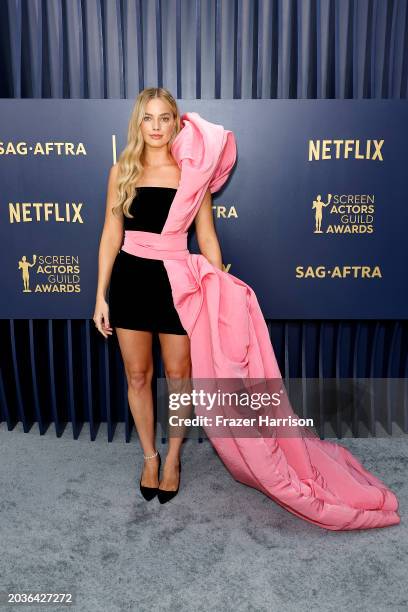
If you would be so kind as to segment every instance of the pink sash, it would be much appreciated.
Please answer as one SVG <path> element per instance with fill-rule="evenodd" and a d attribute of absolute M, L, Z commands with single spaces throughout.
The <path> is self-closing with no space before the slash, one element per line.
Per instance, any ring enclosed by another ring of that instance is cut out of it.
<path fill-rule="evenodd" d="M 189 254 L 187 247 L 187 232 L 173 235 L 167 235 L 150 232 L 135 230 L 126 230 L 124 242 L 121 249 L 126 252 L 140 257 L 165 260 L 166 259 L 185 260 Z"/>

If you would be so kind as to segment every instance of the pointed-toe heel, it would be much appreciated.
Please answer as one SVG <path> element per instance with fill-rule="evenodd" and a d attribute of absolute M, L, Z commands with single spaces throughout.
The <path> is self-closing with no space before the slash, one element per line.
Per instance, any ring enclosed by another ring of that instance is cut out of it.
<path fill-rule="evenodd" d="M 159 487 L 157 490 L 157 496 L 160 503 L 162 504 L 166 503 L 172 499 L 178 494 L 180 485 L 181 473 L 181 463 L 180 461 L 179 468 L 179 483 L 177 489 L 174 491 L 162 489 Z"/>
<path fill-rule="evenodd" d="M 153 499 L 158 493 L 158 487 L 149 487 L 142 485 L 141 484 L 141 479 L 140 477 L 139 484 L 140 491 L 145 500 L 149 501 Z M 161 462 L 161 458 L 159 452 L 157 451 L 154 455 L 148 456 L 143 455 L 145 459 L 149 459 L 155 457 L 157 454 L 159 458 L 158 475 L 160 472 Z"/>

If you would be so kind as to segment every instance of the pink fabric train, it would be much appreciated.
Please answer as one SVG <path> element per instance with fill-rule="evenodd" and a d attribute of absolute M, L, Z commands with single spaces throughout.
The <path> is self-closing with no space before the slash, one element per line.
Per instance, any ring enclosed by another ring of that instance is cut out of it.
<path fill-rule="evenodd" d="M 194 219 L 207 188 L 214 194 L 225 183 L 236 160 L 236 143 L 232 132 L 204 119 L 195 111 L 182 115 L 182 129 L 172 143 L 171 152 L 181 169 L 180 183 L 161 234 L 126 230 L 123 249 L 131 254 L 163 260 L 171 285 L 174 304 L 190 339 L 192 370 L 192 379 L 263 379 L 282 378 L 270 340 L 267 327 L 255 294 L 251 287 L 236 277 L 215 267 L 202 255 L 190 253 L 187 248 L 187 231 Z M 347 449 L 336 443 L 299 433 L 297 437 L 251 437 L 245 438 L 212 436 L 211 427 L 205 432 L 227 468 L 236 480 L 257 489 L 294 514 L 325 529 L 346 530 L 384 527 L 400 523 L 397 498 L 380 480 L 367 471 Z M 294 415 L 288 400 L 282 409 L 286 415 Z"/>

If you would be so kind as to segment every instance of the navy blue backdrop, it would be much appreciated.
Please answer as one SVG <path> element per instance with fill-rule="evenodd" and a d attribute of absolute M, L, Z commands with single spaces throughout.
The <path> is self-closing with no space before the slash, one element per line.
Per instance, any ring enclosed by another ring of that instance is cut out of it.
<path fill-rule="evenodd" d="M 405 240 L 408 217 L 405 195 L 408 190 L 405 149 L 408 120 L 408 105 L 403 101 L 309 101 L 224 101 L 213 102 L 179 101 L 180 109 L 196 111 L 234 131 L 238 148 L 238 160 L 229 183 L 213 199 L 215 223 L 220 240 L 225 269 L 254 287 L 266 319 L 345 319 L 407 318 L 408 256 Z M 110 167 L 125 144 L 132 101 L 1 101 L 0 105 L 1 145 L 0 182 L 2 186 L 0 229 L 1 258 L 3 265 L 1 316 L 5 318 L 92 318 L 96 289 L 98 245 L 105 214 L 106 178 Z"/>
<path fill-rule="evenodd" d="M 331 98 L 342 100 L 364 98 L 406 100 L 408 87 L 408 9 L 406 0 L 269 0 L 245 3 L 227 0 L 153 2 L 149 0 L 93 1 L 4 0 L 0 5 L 0 96 L 4 98 L 125 98 L 132 101 L 145 86 L 166 86 L 178 99 L 193 100 Z M 117 420 L 125 420 L 127 441 L 132 431 L 121 361 L 116 342 L 106 343 L 94 330 L 90 319 L 21 319 L 13 315 L 0 321 L 0 417 L 11 428 L 20 420 L 27 432 L 35 421 L 43 433 L 52 421 L 59 436 L 67 423 L 72 421 L 74 437 L 78 437 L 83 421 L 89 421 L 91 440 L 95 437 L 100 421 L 108 421 L 108 439 L 112 440 Z M 320 320 L 316 304 L 315 320 L 290 320 L 289 310 L 280 311 L 285 320 L 266 320 L 283 376 L 330 377 L 408 377 L 408 328 L 406 318 L 397 312 L 379 313 L 371 320 Z M 314 189 L 299 209 L 312 222 L 309 206 L 317 194 Z M 155 373 L 162 376 L 162 367 L 157 345 L 155 349 Z M 305 228 L 304 239 L 327 241 L 327 235 L 313 235 Z M 387 395 L 388 430 L 393 416 L 393 400 Z M 408 404 L 399 407 L 404 415 L 402 426 L 408 430 Z M 325 202 L 328 194 L 339 192 L 327 184 L 321 194 Z M 376 229 L 392 226 L 377 214 Z M 404 277 L 400 275 L 400 304 L 404 304 Z M 391 231 L 399 232 L 399 219 L 395 219 Z M 398 246 L 391 235 L 389 244 Z M 252 264 L 247 273 L 255 274 Z"/>

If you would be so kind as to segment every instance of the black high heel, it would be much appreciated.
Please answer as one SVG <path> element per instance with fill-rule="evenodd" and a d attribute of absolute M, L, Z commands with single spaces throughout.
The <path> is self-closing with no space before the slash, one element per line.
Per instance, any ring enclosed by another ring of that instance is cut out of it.
<path fill-rule="evenodd" d="M 177 495 L 179 491 L 181 476 L 181 462 L 180 460 L 179 467 L 179 481 L 177 489 L 174 491 L 162 489 L 159 487 L 157 490 L 157 496 L 160 503 L 163 504 L 169 501 Z"/>
<path fill-rule="evenodd" d="M 148 501 L 152 499 L 157 495 L 158 491 L 158 487 L 149 487 L 142 485 L 141 484 L 141 479 L 140 477 L 139 485 L 140 491 L 144 498 Z M 155 455 L 147 456 L 143 455 L 144 459 L 147 459 L 152 458 L 158 455 L 159 459 L 158 474 L 159 475 L 161 464 L 161 457 L 159 451 L 156 451 Z"/>

